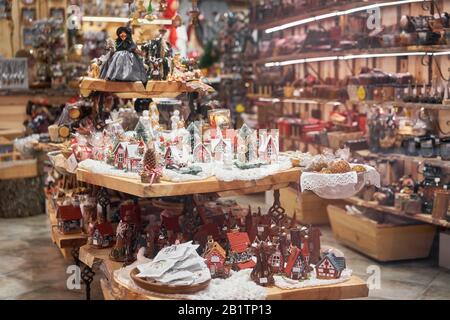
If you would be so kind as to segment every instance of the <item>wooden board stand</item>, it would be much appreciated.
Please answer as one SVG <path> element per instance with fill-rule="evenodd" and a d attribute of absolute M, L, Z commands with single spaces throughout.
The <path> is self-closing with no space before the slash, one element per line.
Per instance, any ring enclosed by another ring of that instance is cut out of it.
<path fill-rule="evenodd" d="M 378 224 L 377 222 L 361 216 L 347 214 L 345 209 L 331 205 L 327 207 L 333 233 L 336 239 L 348 246 L 358 251 L 379 261 L 391 261 L 411 259 L 425 258 L 429 256 L 430 251 L 436 230 L 434 226 L 424 224 L 416 225 L 406 225 Z"/>

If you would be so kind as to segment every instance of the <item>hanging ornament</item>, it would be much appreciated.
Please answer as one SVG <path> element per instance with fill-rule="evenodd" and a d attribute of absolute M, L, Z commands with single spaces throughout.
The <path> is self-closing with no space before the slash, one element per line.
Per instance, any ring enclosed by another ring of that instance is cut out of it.
<path fill-rule="evenodd" d="M 196 25 L 198 24 L 199 20 L 200 11 L 198 7 L 198 0 L 192 0 L 192 6 L 190 12 L 189 10 L 189 14 L 191 18 L 191 24 Z"/>
<path fill-rule="evenodd" d="M 153 12 L 152 0 L 150 0 L 149 3 L 148 7 L 147 8 L 147 13 L 145 17 L 146 19 L 151 21 L 157 19 L 157 17 Z"/>
<path fill-rule="evenodd" d="M 167 2 L 167 0 L 160 0 L 159 7 L 159 11 L 162 16 L 163 14 L 166 10 L 168 5 Z"/>

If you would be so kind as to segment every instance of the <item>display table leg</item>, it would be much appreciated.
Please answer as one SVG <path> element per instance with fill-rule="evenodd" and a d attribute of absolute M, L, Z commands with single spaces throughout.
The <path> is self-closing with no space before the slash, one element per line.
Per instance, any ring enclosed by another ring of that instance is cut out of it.
<path fill-rule="evenodd" d="M 285 209 L 283 208 L 282 208 L 280 200 L 280 192 L 277 188 L 277 190 L 274 190 L 274 201 L 272 206 L 267 213 L 273 216 L 277 216 L 285 213 Z"/>
<path fill-rule="evenodd" d="M 86 265 L 83 269 L 81 275 L 81 277 L 85 285 L 86 289 L 86 300 L 91 300 L 91 284 L 94 278 L 95 274 L 95 273 L 93 270 L 93 269 Z"/>
<path fill-rule="evenodd" d="M 79 266 L 80 266 L 79 255 L 79 247 L 73 247 L 71 251 L 72 258 L 73 258 L 76 265 Z"/>

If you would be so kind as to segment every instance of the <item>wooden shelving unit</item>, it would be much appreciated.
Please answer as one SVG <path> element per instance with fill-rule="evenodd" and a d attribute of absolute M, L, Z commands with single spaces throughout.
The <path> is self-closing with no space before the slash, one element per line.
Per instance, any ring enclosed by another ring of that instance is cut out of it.
<path fill-rule="evenodd" d="M 381 212 L 403 217 L 406 218 L 426 223 L 445 228 L 450 228 L 450 222 L 446 220 L 441 220 L 433 219 L 431 215 L 427 214 L 416 214 L 412 215 L 404 213 L 403 211 L 396 208 L 395 207 L 379 205 L 376 201 L 365 201 L 355 197 L 346 199 L 346 201 L 351 204 L 362 207 L 375 210 Z"/>
<path fill-rule="evenodd" d="M 74 251 L 78 251 L 76 250 L 87 243 L 87 235 L 81 233 L 76 233 L 64 235 L 57 230 L 57 225 L 56 210 L 54 206 L 53 201 L 47 196 L 46 203 L 46 209 L 49 221 L 51 232 L 51 239 L 56 245 L 59 249 L 65 260 L 69 260 L 74 258 Z"/>
<path fill-rule="evenodd" d="M 445 168 L 450 168 L 450 161 L 446 161 L 439 158 L 427 158 L 416 156 L 410 156 L 402 154 L 388 153 L 390 154 L 377 153 L 373 153 L 367 150 L 360 150 L 362 151 L 358 151 L 355 153 L 363 157 L 384 158 L 388 159 L 389 158 L 408 160 L 411 160 L 422 163 L 426 163 L 440 167 Z"/>
<path fill-rule="evenodd" d="M 253 63 L 258 64 L 273 62 L 280 62 L 292 60 L 296 60 L 327 57 L 334 56 L 340 57 L 345 56 L 351 55 L 368 54 L 366 53 L 375 54 L 380 54 L 399 53 L 404 52 L 411 53 L 424 52 L 431 53 L 448 51 L 450 46 L 433 45 L 428 46 L 408 46 L 400 47 L 378 48 L 369 48 L 346 50 L 336 50 L 326 51 L 312 52 L 314 51 L 307 52 L 303 52 L 287 55 L 274 56 L 256 59 Z"/>
<path fill-rule="evenodd" d="M 301 13 L 297 14 L 281 19 L 277 18 L 270 21 L 259 23 L 255 23 L 250 26 L 254 29 L 263 30 L 285 24 L 312 17 L 330 13 L 336 11 L 341 11 L 351 9 L 368 5 L 368 1 L 354 1 L 349 3 L 343 4 L 334 4 L 330 6 L 320 8 L 306 11 L 302 11 Z M 387 2 L 391 1 L 371 1 L 371 4 Z"/>
<path fill-rule="evenodd" d="M 101 284 L 102 291 L 106 300 L 156 300 L 167 299 L 167 297 L 163 297 L 149 292 L 145 293 L 141 290 L 137 291 L 130 287 L 129 285 L 122 282 L 114 276 L 114 272 L 122 267 L 123 263 L 114 262 L 109 259 L 109 255 L 110 249 L 93 249 L 88 245 L 80 247 L 80 261 L 91 267 L 96 262 L 102 262 L 107 279 L 102 279 Z M 366 283 L 356 276 L 352 276 L 349 280 L 338 284 L 285 290 L 275 287 L 268 288 L 267 297 L 268 300 L 330 300 L 360 298 L 368 296 L 368 288 Z"/>

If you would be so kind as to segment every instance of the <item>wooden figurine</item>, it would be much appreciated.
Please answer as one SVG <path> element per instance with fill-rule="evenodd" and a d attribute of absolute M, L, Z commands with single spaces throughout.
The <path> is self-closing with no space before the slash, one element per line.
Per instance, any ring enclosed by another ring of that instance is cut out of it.
<path fill-rule="evenodd" d="M 220 245 L 218 242 L 214 241 L 213 237 L 209 236 L 207 244 L 207 247 L 203 256 L 210 271 L 212 278 L 225 278 L 229 276 L 230 270 L 225 266 L 226 256 L 227 258 L 226 252 Z"/>
<path fill-rule="evenodd" d="M 80 207 L 71 205 L 63 205 L 59 206 L 58 205 L 57 214 L 58 229 L 61 233 L 66 234 L 77 233 L 81 232 L 82 217 L 82 213 Z"/>
<path fill-rule="evenodd" d="M 234 231 L 229 233 L 228 231 L 227 236 L 230 249 L 230 253 L 233 257 L 233 269 L 240 270 L 250 268 L 254 268 L 255 264 L 251 257 L 249 250 L 250 240 L 246 232 L 238 232 Z"/>
<path fill-rule="evenodd" d="M 316 273 L 316 277 L 319 279 L 336 279 L 340 278 L 342 272 L 346 267 L 345 257 L 338 257 L 333 253 L 326 253 L 321 260 L 317 263 L 315 267 Z"/>

